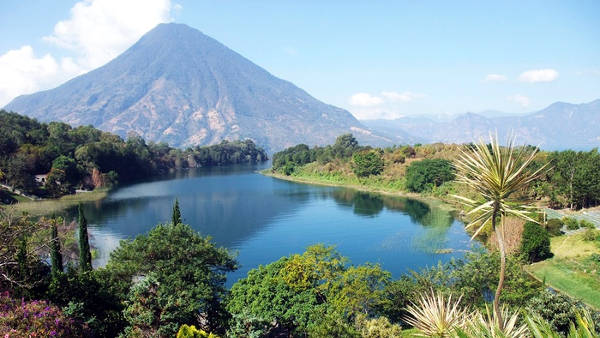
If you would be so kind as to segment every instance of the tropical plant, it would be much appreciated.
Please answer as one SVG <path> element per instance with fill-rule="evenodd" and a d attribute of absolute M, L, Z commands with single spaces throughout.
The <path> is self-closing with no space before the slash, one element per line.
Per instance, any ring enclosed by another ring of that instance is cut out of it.
<path fill-rule="evenodd" d="M 596 338 L 600 337 L 600 333 L 596 323 L 593 319 L 589 311 L 584 309 L 575 313 L 575 322 L 571 322 L 569 331 L 566 337 L 569 338 Z M 554 330 L 551 324 L 538 315 L 532 315 L 525 318 L 531 336 L 535 338 L 559 338 L 564 336 Z"/>
<path fill-rule="evenodd" d="M 407 306 L 407 310 L 409 314 L 403 321 L 419 330 L 416 336 L 433 337 L 451 337 L 456 334 L 456 330 L 464 328 L 470 315 L 468 309 L 460 306 L 462 296 L 453 301 L 452 294 L 446 299 L 441 292 L 434 292 L 432 289 L 429 294 L 421 295 L 418 301 Z"/>
<path fill-rule="evenodd" d="M 507 307 L 503 306 L 501 311 L 503 320 L 502 324 L 502 328 L 499 327 L 496 312 L 491 311 L 486 304 L 485 313 L 477 312 L 471 317 L 466 326 L 466 329 L 461 331 L 473 337 L 502 338 L 518 338 L 526 336 L 528 332 L 527 324 L 518 325 L 519 313 L 515 312 L 511 314 Z"/>
<path fill-rule="evenodd" d="M 536 222 L 530 215 L 531 209 L 528 205 L 527 201 L 517 196 L 519 192 L 523 190 L 540 175 L 546 169 L 546 164 L 534 171 L 529 171 L 528 168 L 536 156 L 538 149 L 529 147 L 516 147 L 514 138 L 510 139 L 505 147 L 500 146 L 496 137 L 490 136 L 490 147 L 482 141 L 461 151 L 459 158 L 455 164 L 457 171 L 457 180 L 477 192 L 481 199 L 477 201 L 461 196 L 453 195 L 472 209 L 466 214 L 473 217 L 467 228 L 474 229 L 473 238 L 477 236 L 489 223 L 496 234 L 501 259 L 499 280 L 495 295 L 493 304 L 497 319 L 499 328 L 503 328 L 503 321 L 499 303 L 504 281 L 506 265 L 506 259 L 503 222 L 506 216 L 510 215 L 530 221 Z"/>

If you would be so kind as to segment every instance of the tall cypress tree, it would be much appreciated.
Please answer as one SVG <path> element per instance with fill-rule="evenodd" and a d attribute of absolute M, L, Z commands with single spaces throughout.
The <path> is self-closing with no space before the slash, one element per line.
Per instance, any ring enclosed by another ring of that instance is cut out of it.
<path fill-rule="evenodd" d="M 87 225 L 87 221 L 85 217 L 83 211 L 82 206 L 80 203 L 78 207 L 79 219 L 79 262 L 80 270 L 83 272 L 92 270 L 92 260 L 89 242 L 88 235 Z"/>
<path fill-rule="evenodd" d="M 53 277 L 56 277 L 59 273 L 63 272 L 63 267 L 62 256 L 60 250 L 60 241 L 58 235 L 57 224 L 58 220 L 54 219 L 52 220 L 51 235 L 51 272 Z"/>
<path fill-rule="evenodd" d="M 172 216 L 172 221 L 173 225 L 176 225 L 182 223 L 180 210 L 178 200 L 176 199 L 173 207 Z"/>

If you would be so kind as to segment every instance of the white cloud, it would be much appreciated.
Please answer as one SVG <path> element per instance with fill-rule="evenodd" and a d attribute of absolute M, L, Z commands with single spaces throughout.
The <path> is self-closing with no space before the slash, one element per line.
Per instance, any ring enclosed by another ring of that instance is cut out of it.
<path fill-rule="evenodd" d="M 169 0 L 84 0 L 75 4 L 70 10 L 71 14 L 69 19 L 60 21 L 55 25 L 53 34 L 43 38 L 61 47 L 74 51 L 78 56 L 78 63 L 85 68 L 91 69 L 102 65 L 122 52 L 143 35 L 159 23 L 170 21 L 171 4 Z"/>
<path fill-rule="evenodd" d="M 484 79 L 484 81 L 489 82 L 499 82 L 506 81 L 507 79 L 507 77 L 503 75 L 499 74 L 488 74 Z"/>
<path fill-rule="evenodd" d="M 383 103 L 383 99 L 380 97 L 372 95 L 368 93 L 357 93 L 353 95 L 352 95 L 350 99 L 350 104 L 354 106 L 364 107 L 375 106 L 379 105 Z"/>
<path fill-rule="evenodd" d="M 524 72 L 519 75 L 519 80 L 523 82 L 535 83 L 540 82 L 550 82 L 554 80 L 558 77 L 558 72 L 553 69 L 538 69 L 536 70 L 529 70 Z"/>
<path fill-rule="evenodd" d="M 519 104 L 520 105 L 524 108 L 530 105 L 531 99 L 523 95 L 519 94 L 514 94 L 516 95 L 510 96 L 507 98 L 508 100 Z"/>
<path fill-rule="evenodd" d="M 398 101 L 403 102 L 407 102 L 424 97 L 424 95 L 423 94 L 415 93 L 408 91 L 407 91 L 400 93 L 395 92 L 391 91 L 383 91 L 381 94 L 383 97 L 392 102 L 396 102 Z"/>
<path fill-rule="evenodd" d="M 404 116 L 401 111 L 406 107 L 405 104 L 424 97 L 426 95 L 409 91 L 400 92 L 390 91 L 383 91 L 378 94 L 373 94 L 362 92 L 352 95 L 349 100 L 350 105 L 353 106 L 352 112 L 354 116 L 361 120 L 374 119 L 396 119 Z"/>
<path fill-rule="evenodd" d="M 171 13 L 173 9 L 180 10 L 181 6 L 171 5 L 171 0 L 81 0 L 70 9 L 70 17 L 56 24 L 52 33 L 43 39 L 61 48 L 70 55 L 59 60 L 49 54 L 37 58 L 33 49 L 29 44 L 6 52 L 0 56 L 0 107 L 16 96 L 53 87 L 72 77 L 88 71 L 104 64 L 120 54 L 144 34 L 158 24 L 171 21 Z"/>

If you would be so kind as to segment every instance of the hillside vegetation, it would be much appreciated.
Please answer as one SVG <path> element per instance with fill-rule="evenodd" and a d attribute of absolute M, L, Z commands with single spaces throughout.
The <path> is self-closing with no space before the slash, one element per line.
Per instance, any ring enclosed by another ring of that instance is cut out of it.
<path fill-rule="evenodd" d="M 273 155 L 272 173 L 323 183 L 357 186 L 392 192 L 412 192 L 435 196 L 452 203 L 450 196 L 454 194 L 469 195 L 469 191 L 454 182 L 454 170 L 452 164 L 458 158 L 463 145 L 438 143 L 423 145 L 405 145 L 382 148 L 374 148 L 367 146 L 360 146 L 351 134 L 339 136 L 334 145 L 310 148 L 302 144 L 288 148 Z M 572 151 L 548 152 L 540 151 L 531 165 L 531 170 L 549 163 L 548 169 L 528 190 L 520 192 L 524 198 L 536 200 L 541 204 L 554 208 L 567 208 L 576 209 L 600 205 L 600 155 L 596 149 L 589 151 Z"/>
<path fill-rule="evenodd" d="M 113 186 L 119 182 L 128 182 L 166 173 L 170 170 L 180 168 L 261 162 L 267 160 L 266 152 L 257 146 L 250 140 L 230 142 L 224 141 L 217 145 L 189 148 L 182 150 L 171 147 L 165 143 L 147 143 L 139 136 L 132 134 L 125 140 L 114 134 L 101 131 L 90 126 L 73 127 L 61 122 L 41 123 L 34 119 L 0 110 L 0 181 L 11 187 L 24 193 L 44 197 L 56 197 L 73 193 L 77 189 L 90 189 Z M 37 183 L 36 175 L 44 175 Z"/>

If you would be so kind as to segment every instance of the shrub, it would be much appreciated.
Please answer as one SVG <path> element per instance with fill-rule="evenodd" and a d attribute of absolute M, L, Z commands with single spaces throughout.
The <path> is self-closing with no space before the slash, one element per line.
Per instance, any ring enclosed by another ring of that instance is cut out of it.
<path fill-rule="evenodd" d="M 206 333 L 205 331 L 197 329 L 194 325 L 189 326 L 185 324 L 180 327 L 180 328 L 177 334 L 176 338 L 218 338 L 220 337 L 211 333 Z"/>
<path fill-rule="evenodd" d="M 558 293 L 547 291 L 545 290 L 531 300 L 528 305 L 528 310 L 540 316 L 550 324 L 553 330 L 563 333 L 568 333 L 570 323 L 575 321 L 575 315 L 577 308 L 579 305 L 568 297 Z"/>
<path fill-rule="evenodd" d="M 409 165 L 406 172 L 406 187 L 411 191 L 416 192 L 431 191 L 433 187 L 437 187 L 444 183 L 444 182 L 451 181 L 455 178 L 455 171 L 450 161 L 441 159 L 425 159 L 420 161 L 414 162 Z"/>
<path fill-rule="evenodd" d="M 589 221 L 585 220 L 586 219 L 581 219 L 579 223 L 579 226 L 582 228 L 594 229 L 596 228 L 594 224 Z"/>
<path fill-rule="evenodd" d="M 77 323 L 72 319 L 65 316 L 59 308 L 51 305 L 45 301 L 40 301 L 36 300 L 30 301 L 12 299 L 7 291 L 0 295 L 0 334 L 6 337 L 70 337 L 83 336 L 86 331 L 85 327 Z"/>
<path fill-rule="evenodd" d="M 359 177 L 367 177 L 373 175 L 379 175 L 383 171 L 384 163 L 382 156 L 378 151 L 374 150 L 369 150 L 371 151 L 366 151 L 354 153 L 352 157 L 353 161 L 352 166 L 354 173 Z"/>
<path fill-rule="evenodd" d="M 550 240 L 548 232 L 543 227 L 536 223 L 532 222 L 525 223 L 521 243 L 521 252 L 529 263 L 546 259 L 552 256 L 550 249 Z"/>
<path fill-rule="evenodd" d="M 563 217 L 563 222 L 566 226 L 568 230 L 576 230 L 580 228 L 580 226 L 579 222 L 575 219 L 573 218 L 569 218 L 565 217 L 564 219 Z"/>
<path fill-rule="evenodd" d="M 550 236 L 559 236 L 563 234 L 561 230 L 564 224 L 560 219 L 549 219 L 546 224 L 546 229 Z"/>
<path fill-rule="evenodd" d="M 593 241 L 600 240 L 600 232 L 599 230 L 591 229 L 587 229 L 583 234 L 583 240 L 586 241 Z"/>

